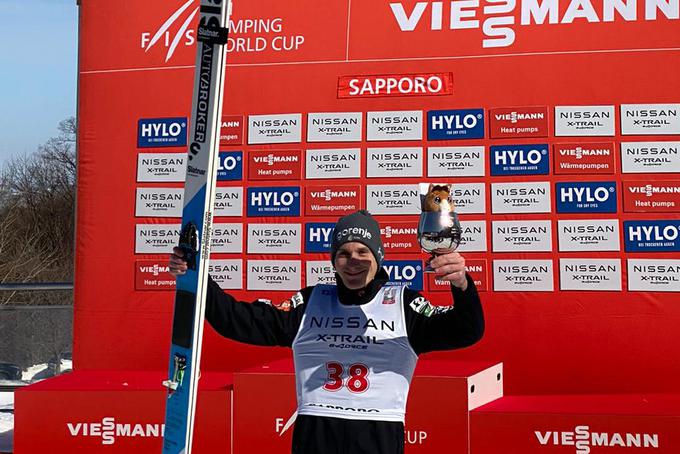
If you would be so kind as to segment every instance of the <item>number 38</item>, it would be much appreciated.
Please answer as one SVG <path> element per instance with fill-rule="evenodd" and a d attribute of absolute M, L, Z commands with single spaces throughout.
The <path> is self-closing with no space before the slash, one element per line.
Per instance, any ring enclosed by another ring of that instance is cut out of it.
<path fill-rule="evenodd" d="M 326 367 L 328 374 L 325 384 L 323 386 L 324 389 L 332 392 L 340 390 L 344 384 L 351 393 L 364 393 L 369 387 L 369 382 L 367 378 L 369 373 L 369 368 L 365 365 L 360 363 L 356 363 L 349 366 L 347 379 L 345 384 L 343 378 L 344 368 L 342 364 L 335 362 L 327 362 Z"/>

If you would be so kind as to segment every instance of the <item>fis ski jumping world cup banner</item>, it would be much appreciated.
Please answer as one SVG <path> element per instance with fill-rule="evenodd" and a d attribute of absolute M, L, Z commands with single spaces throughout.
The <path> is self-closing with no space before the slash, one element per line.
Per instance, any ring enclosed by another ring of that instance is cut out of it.
<path fill-rule="evenodd" d="M 505 384 L 509 392 L 670 390 L 680 367 L 665 360 L 678 357 L 678 235 L 680 212 L 680 159 L 679 4 L 673 0 L 544 0 L 364 1 L 262 1 L 234 2 L 228 50 L 211 272 L 221 286 L 240 299 L 285 300 L 302 287 L 335 279 L 328 257 L 330 233 L 338 217 L 359 208 L 370 209 L 381 223 L 391 278 L 411 283 L 436 305 L 451 303 L 447 285 L 421 272 L 425 256 L 414 241 L 419 211 L 418 183 L 448 183 L 465 231 L 461 248 L 495 331 L 489 329 L 482 344 L 456 353 L 456 359 L 502 357 L 508 369 L 527 371 L 524 379 L 508 374 Z M 93 2 L 80 1 L 78 234 L 76 256 L 76 363 L 82 368 L 163 368 L 172 308 L 172 281 L 167 272 L 167 255 L 176 243 L 186 161 L 186 132 L 194 120 L 190 116 L 198 0 Z M 206 329 L 203 365 L 208 370 L 239 369 L 284 356 L 284 352 L 234 344 Z M 636 333 L 635 352 L 655 351 L 645 361 L 629 355 L 632 331 Z M 613 363 L 628 380 L 608 381 Z M 587 369 L 593 380 L 576 380 L 576 371 Z M 647 371 L 666 371 L 650 382 Z M 647 317 L 650 302 L 659 316 Z M 143 345 L 132 333 L 146 333 Z"/>

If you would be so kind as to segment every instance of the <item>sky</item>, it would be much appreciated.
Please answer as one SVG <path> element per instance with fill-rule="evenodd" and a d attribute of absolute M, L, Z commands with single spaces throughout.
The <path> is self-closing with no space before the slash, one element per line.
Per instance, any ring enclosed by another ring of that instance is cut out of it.
<path fill-rule="evenodd" d="M 0 166 L 9 159 L 30 154 L 51 137 L 58 135 L 57 124 L 65 118 L 76 115 L 78 12 L 75 0 L 0 0 Z"/>

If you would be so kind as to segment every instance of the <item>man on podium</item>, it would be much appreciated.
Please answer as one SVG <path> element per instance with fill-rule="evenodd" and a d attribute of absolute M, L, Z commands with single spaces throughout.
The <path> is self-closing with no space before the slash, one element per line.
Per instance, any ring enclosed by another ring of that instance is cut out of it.
<path fill-rule="evenodd" d="M 379 225 L 368 211 L 360 210 L 339 219 L 332 234 L 331 261 L 336 271 L 336 285 L 317 285 L 302 289 L 283 303 L 273 304 L 257 301 L 250 303 L 237 301 L 210 278 L 206 304 L 206 318 L 216 331 L 227 338 L 254 345 L 292 347 L 295 366 L 298 409 L 293 435 L 292 454 L 396 454 L 404 452 L 404 424 L 406 403 L 411 380 L 419 354 L 431 351 L 468 347 L 480 340 L 484 331 L 484 318 L 481 303 L 473 280 L 465 271 L 465 259 L 456 252 L 443 252 L 429 262 L 439 279 L 450 281 L 454 306 L 434 306 L 417 292 L 402 285 L 388 285 L 388 275 L 381 266 L 384 256 Z M 175 275 L 183 274 L 187 268 L 180 249 L 175 248 L 169 262 L 170 272 Z"/>

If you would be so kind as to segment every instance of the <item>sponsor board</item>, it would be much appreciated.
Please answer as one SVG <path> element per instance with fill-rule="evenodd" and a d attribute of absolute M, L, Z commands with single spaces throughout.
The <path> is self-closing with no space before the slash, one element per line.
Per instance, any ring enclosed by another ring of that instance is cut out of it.
<path fill-rule="evenodd" d="M 611 106 L 555 106 L 555 136 L 615 136 L 615 110 L 613 105 Z"/>
<path fill-rule="evenodd" d="M 493 260 L 493 273 L 494 291 L 522 291 L 549 292 L 554 290 L 553 273 L 553 264 L 552 260 Z"/>
<path fill-rule="evenodd" d="M 248 223 L 247 253 L 272 254 L 299 254 L 301 251 L 301 224 L 266 224 Z"/>
<path fill-rule="evenodd" d="M 309 113 L 307 119 L 307 142 L 360 142 L 362 138 L 363 116 L 361 112 L 339 112 L 335 113 Z"/>
<path fill-rule="evenodd" d="M 300 150 L 252 150 L 248 152 L 248 180 L 297 180 L 301 179 L 302 169 L 302 158 Z"/>
<path fill-rule="evenodd" d="M 560 271 L 560 290 L 589 291 L 622 291 L 621 268 L 621 259 L 565 259 L 561 258 L 559 261 Z"/>
<path fill-rule="evenodd" d="M 562 143 L 554 144 L 554 150 L 553 157 L 555 174 L 611 174 L 615 173 L 615 146 L 613 142 L 599 142 L 595 143 Z"/>
<path fill-rule="evenodd" d="M 624 221 L 625 249 L 626 252 L 676 252 L 680 251 L 680 220 L 645 220 L 643 221 Z"/>
<path fill-rule="evenodd" d="M 421 248 L 417 238 L 417 221 L 412 222 L 381 222 L 381 238 L 386 252 L 405 253 L 417 253 L 421 252 Z"/>
<path fill-rule="evenodd" d="M 442 110 L 428 111 L 428 132 L 427 136 L 428 140 L 478 139 L 484 137 L 484 109 L 466 109 L 464 110 Z"/>
<path fill-rule="evenodd" d="M 337 217 L 354 212 L 361 208 L 361 185 L 343 185 L 341 186 L 308 186 L 304 189 L 306 194 L 305 201 L 305 215 L 310 216 L 332 216 Z"/>
<path fill-rule="evenodd" d="M 355 149 L 330 149 L 306 150 L 306 156 L 305 171 L 307 179 L 326 179 L 349 178 L 359 178 L 361 175 L 361 150 L 357 148 Z"/>
<path fill-rule="evenodd" d="M 173 248 L 178 243 L 181 224 L 137 224 L 135 227 L 135 254 L 168 254 L 172 252 Z"/>
<path fill-rule="evenodd" d="M 300 187 L 249 187 L 247 190 L 248 203 L 247 210 L 247 216 L 255 217 L 260 216 L 300 216 Z"/>
<path fill-rule="evenodd" d="M 169 272 L 169 267 L 166 260 L 135 260 L 135 290 L 143 291 L 148 290 L 175 290 L 176 278 Z"/>
<path fill-rule="evenodd" d="M 301 135 L 302 115 L 298 113 L 296 114 L 264 115 L 251 115 L 248 119 L 248 144 L 254 144 L 296 143 L 301 142 Z"/>
<path fill-rule="evenodd" d="M 498 214 L 527 213 L 551 213 L 551 207 L 550 182 L 522 182 L 520 183 L 491 183 L 492 198 L 492 214 Z"/>
<path fill-rule="evenodd" d="M 549 148 L 548 144 L 531 144 L 527 145 L 514 145 L 490 146 L 491 160 L 491 176 L 518 175 L 547 175 L 549 172 Z"/>
<path fill-rule="evenodd" d="M 680 212 L 680 181 L 666 180 L 657 180 L 652 183 L 647 183 L 648 179 L 643 181 L 624 181 L 623 186 L 624 212 Z"/>
<path fill-rule="evenodd" d="M 135 217 L 182 217 L 184 188 L 136 188 L 136 194 Z"/>
<path fill-rule="evenodd" d="M 336 223 L 305 223 L 305 253 L 322 253 L 329 252 L 332 239 L 332 233 Z"/>
<path fill-rule="evenodd" d="M 680 260 L 664 259 L 627 259 L 628 291 L 680 292 Z"/>
<path fill-rule="evenodd" d="M 680 134 L 680 104 L 625 104 L 621 106 L 621 135 L 675 135 Z"/>
<path fill-rule="evenodd" d="M 422 177 L 423 171 L 423 165 L 422 161 L 423 149 L 419 147 L 403 147 L 399 148 L 367 148 L 367 177 Z"/>
<path fill-rule="evenodd" d="M 367 141 L 391 141 L 414 140 L 422 140 L 423 120 L 422 111 L 392 111 L 371 112 L 367 112 Z"/>
<path fill-rule="evenodd" d="M 490 138 L 514 138 L 537 137 L 547 137 L 549 133 L 548 106 L 539 106 L 537 107 L 525 107 L 503 108 L 490 109 L 489 114 L 489 134 Z"/>
<path fill-rule="evenodd" d="M 289 291 L 298 291 L 301 287 L 301 260 L 247 260 L 247 290 Z"/>
<path fill-rule="evenodd" d="M 589 213 L 593 212 L 608 213 L 617 213 L 617 203 L 616 182 L 557 182 L 556 187 L 557 213 Z"/>
<path fill-rule="evenodd" d="M 222 115 L 221 120 L 220 136 L 219 145 L 243 145 L 244 117 L 240 115 L 230 115 L 226 116 Z"/>
<path fill-rule="evenodd" d="M 427 173 L 428 177 L 447 177 L 459 176 L 463 177 L 474 176 L 485 176 L 485 150 L 484 146 L 470 146 L 468 147 L 428 147 L 428 169 Z"/>
<path fill-rule="evenodd" d="M 360 75 L 354 76 L 342 76 L 338 78 L 338 98 L 402 97 L 407 96 L 427 96 L 448 95 L 453 93 L 453 80 L 452 73 L 419 73 L 417 74 Z"/>
<path fill-rule="evenodd" d="M 488 269 L 487 260 L 483 259 L 468 259 L 466 262 L 466 268 L 467 272 L 472 278 L 478 291 L 488 291 Z M 440 279 L 433 273 L 426 273 L 427 278 L 428 290 L 432 292 L 450 292 L 451 288 L 450 281 L 445 281 Z"/>
<path fill-rule="evenodd" d="M 454 184 L 451 189 L 450 197 L 454 205 L 455 212 L 459 214 L 482 214 L 486 212 L 486 187 L 484 183 L 463 183 L 461 184 Z"/>
<path fill-rule="evenodd" d="M 397 215 L 420 214 L 420 192 L 418 183 L 409 185 L 366 185 L 366 208 L 374 215 Z"/>
<path fill-rule="evenodd" d="M 136 182 L 184 182 L 186 177 L 186 153 L 138 153 L 137 176 Z"/>
<path fill-rule="evenodd" d="M 214 216 L 219 217 L 241 217 L 243 214 L 243 187 L 217 187 L 215 195 Z"/>
<path fill-rule="evenodd" d="M 463 220 L 461 224 L 462 233 L 461 238 L 461 242 L 457 250 L 459 252 L 480 252 L 487 251 L 487 232 L 486 221 L 482 220 L 478 221 L 473 221 Z"/>
<path fill-rule="evenodd" d="M 680 173 L 680 142 L 621 142 L 621 164 L 623 173 Z"/>
<path fill-rule="evenodd" d="M 335 270 L 332 265 L 327 259 L 323 261 L 307 261 L 305 265 L 306 267 L 306 286 L 313 286 L 319 284 L 327 284 L 336 285 Z"/>
<path fill-rule="evenodd" d="M 423 290 L 423 270 L 422 261 L 418 260 L 385 260 L 382 266 L 388 274 L 389 280 L 387 285 L 406 284 L 412 289 L 418 291 Z"/>
<path fill-rule="evenodd" d="M 216 181 L 235 181 L 242 180 L 243 174 L 242 151 L 221 151 L 219 154 Z"/>
<path fill-rule="evenodd" d="M 243 236 L 243 224 L 239 223 L 215 223 L 212 227 L 211 248 L 211 252 L 216 253 L 243 253 L 243 248 L 242 240 Z"/>
<path fill-rule="evenodd" d="M 211 259 L 209 263 L 209 273 L 212 279 L 224 290 L 239 290 L 243 288 L 243 260 L 239 259 Z"/>
<path fill-rule="evenodd" d="M 541 221 L 532 221 L 525 220 L 521 221 L 492 221 L 492 236 L 493 252 L 552 252 L 552 234 L 551 223 L 549 220 Z"/>
<path fill-rule="evenodd" d="M 605 251 L 620 251 L 620 238 L 619 223 L 617 219 L 594 220 L 582 219 L 584 220 L 558 220 L 558 240 L 560 252 L 582 252 Z"/>
<path fill-rule="evenodd" d="M 171 118 L 138 119 L 138 137 L 137 144 L 138 148 L 179 147 L 187 145 L 187 117 L 173 117 Z"/>

